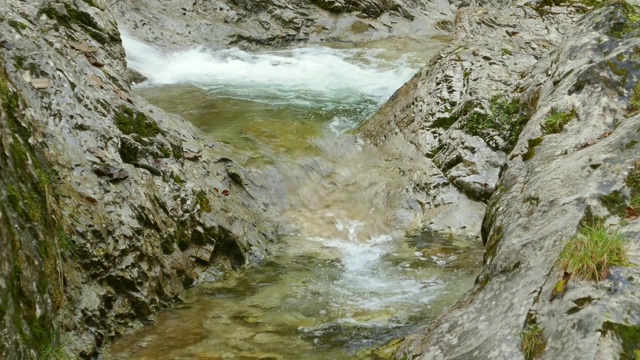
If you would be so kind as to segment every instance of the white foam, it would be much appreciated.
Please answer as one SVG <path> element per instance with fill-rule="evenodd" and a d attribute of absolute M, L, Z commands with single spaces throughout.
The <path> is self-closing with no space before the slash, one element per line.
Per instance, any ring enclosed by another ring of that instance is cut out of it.
<path fill-rule="evenodd" d="M 341 102 L 367 98 L 379 103 L 385 100 L 397 89 L 412 76 L 415 71 L 405 61 L 390 62 L 375 58 L 376 50 L 341 50 L 322 47 L 309 47 L 263 53 L 250 53 L 237 49 L 212 51 L 199 47 L 184 51 L 171 53 L 162 51 L 134 38 L 123 32 L 122 39 L 127 55 L 128 65 L 148 78 L 149 84 L 192 84 L 231 96 L 256 100 L 310 104 L 316 102 L 329 100 Z"/>
<path fill-rule="evenodd" d="M 436 298 L 437 290 L 442 289 L 444 284 L 440 281 L 433 278 L 426 281 L 414 279 L 411 274 L 406 274 L 406 269 L 389 263 L 384 257 L 390 253 L 396 245 L 392 236 L 387 234 L 372 237 L 368 239 L 360 239 L 358 235 L 358 229 L 366 225 L 359 221 L 350 221 L 336 220 L 335 225 L 337 230 L 345 235 L 335 238 L 315 238 L 309 239 L 321 243 L 325 246 L 337 250 L 340 255 L 342 272 L 339 278 L 334 281 L 331 290 L 334 294 L 332 307 L 336 309 L 355 308 L 367 310 L 375 310 L 393 307 L 408 307 L 419 304 L 429 303 Z"/>

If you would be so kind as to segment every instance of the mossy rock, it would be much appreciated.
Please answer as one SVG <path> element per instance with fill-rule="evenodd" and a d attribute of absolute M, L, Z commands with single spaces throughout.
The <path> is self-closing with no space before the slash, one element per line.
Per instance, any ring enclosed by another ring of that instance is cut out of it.
<path fill-rule="evenodd" d="M 560 111 L 556 109 L 553 109 L 550 114 L 545 120 L 542 125 L 542 128 L 548 133 L 559 133 L 564 130 L 564 126 L 572 120 L 577 117 L 577 113 L 574 108 L 569 111 Z"/>
<path fill-rule="evenodd" d="M 120 131 L 127 135 L 136 134 L 143 137 L 153 137 L 159 134 L 163 134 L 163 132 L 154 120 L 150 119 L 143 113 L 132 109 L 126 106 L 121 106 L 115 113 L 114 122 Z"/>
<path fill-rule="evenodd" d="M 640 357 L 640 326 L 634 325 L 626 325 L 609 322 L 608 321 L 603 323 L 602 330 L 603 334 L 606 334 L 610 332 L 616 335 L 622 343 L 622 350 L 619 359 L 622 360 L 638 360 Z"/>
<path fill-rule="evenodd" d="M 4 132 L 6 141 L 0 142 L 0 195 L 0 236 L 4 255 L 11 266 L 2 275 L 6 282 L 5 291 L 0 292 L 0 314 L 5 321 L 0 326 L 0 353 L 14 354 L 19 358 L 33 358 L 49 359 L 52 353 L 62 351 L 56 339 L 53 322 L 54 306 L 62 303 L 61 286 L 59 280 L 57 252 L 55 248 L 55 219 L 60 217 L 54 195 L 55 177 L 41 149 L 29 141 L 32 135 L 30 119 L 25 116 L 24 105 L 17 90 L 12 86 L 6 73 L 4 60 L 0 58 L 0 127 Z"/>
<path fill-rule="evenodd" d="M 616 7 L 610 20 L 610 35 L 617 38 L 623 38 L 630 34 L 634 37 L 640 29 L 640 12 L 638 6 L 632 5 L 625 1 L 618 1 L 616 2 L 611 2 L 612 6 Z"/>
<path fill-rule="evenodd" d="M 535 156 L 535 148 L 541 144 L 543 140 L 543 137 L 539 137 L 537 138 L 529 139 L 528 142 L 528 148 L 526 153 L 522 154 L 522 159 L 523 161 L 527 161 L 531 159 Z"/>
<path fill-rule="evenodd" d="M 101 44 L 116 43 L 120 42 L 120 36 L 116 33 L 106 33 L 104 29 L 96 22 L 91 14 L 80 10 L 76 7 L 70 4 L 65 3 L 64 5 L 66 13 L 59 12 L 56 8 L 50 4 L 41 9 L 41 12 L 51 19 L 56 21 L 59 24 L 68 29 L 73 29 L 73 24 L 76 24 L 92 38 Z"/>
<path fill-rule="evenodd" d="M 499 144 L 495 143 L 493 138 L 496 134 L 506 142 L 505 151 L 510 152 L 517 142 L 518 138 L 528 119 L 525 105 L 520 102 L 517 98 L 509 98 L 504 95 L 500 94 L 492 97 L 489 101 L 489 108 L 484 110 L 478 109 L 477 106 L 465 106 L 466 111 L 463 111 L 460 116 L 466 116 L 466 120 L 462 125 L 462 129 L 469 134 L 481 137 L 492 148 L 498 148 Z"/>

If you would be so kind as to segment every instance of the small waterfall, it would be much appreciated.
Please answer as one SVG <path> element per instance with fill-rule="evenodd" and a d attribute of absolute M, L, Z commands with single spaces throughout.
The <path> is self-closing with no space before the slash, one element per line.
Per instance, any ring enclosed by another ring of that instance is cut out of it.
<path fill-rule="evenodd" d="M 383 102 L 415 73 L 416 69 L 403 58 L 393 61 L 377 58 L 377 49 L 335 49 L 316 46 L 258 53 L 249 53 L 239 49 L 231 49 L 212 51 L 199 47 L 184 51 L 171 53 L 164 52 L 127 35 L 124 31 L 122 37 L 129 66 L 147 77 L 149 85 L 190 84 L 224 96 L 274 104 L 320 107 L 352 106 L 367 100 L 376 106 Z"/>
<path fill-rule="evenodd" d="M 317 46 L 253 53 L 232 49 L 211 51 L 203 47 L 172 53 L 162 51 L 124 34 L 123 38 L 129 66 L 149 78 L 138 89 L 141 94 L 168 111 L 176 112 L 251 159 L 251 166 L 283 174 L 278 184 L 265 184 L 279 189 L 286 200 L 281 215 L 293 225 L 281 243 L 274 244 L 274 256 L 267 263 L 228 273 L 216 282 L 202 283 L 188 291 L 189 304 L 183 309 L 170 310 L 161 315 L 157 326 L 147 328 L 115 345 L 116 359 L 241 358 L 324 359 L 353 359 L 359 352 L 411 333 L 423 323 L 438 314 L 472 284 L 480 255 L 460 262 L 444 261 L 462 254 L 457 247 L 434 243 L 432 248 L 418 249 L 406 237 L 398 210 L 407 203 L 396 165 L 386 160 L 383 153 L 347 133 L 373 112 L 415 73 L 417 66 L 393 44 L 394 57 L 374 48 L 338 49 Z"/>

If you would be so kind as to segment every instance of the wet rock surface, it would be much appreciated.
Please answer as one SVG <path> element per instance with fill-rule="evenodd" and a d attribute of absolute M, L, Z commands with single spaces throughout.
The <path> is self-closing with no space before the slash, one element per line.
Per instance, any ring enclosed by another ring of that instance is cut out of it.
<path fill-rule="evenodd" d="M 152 314 L 180 300 L 184 289 L 198 280 L 207 269 L 225 270 L 263 259 L 269 243 L 276 240 L 277 215 L 270 213 L 266 192 L 261 185 L 266 179 L 241 169 L 224 146 L 203 135 L 188 122 L 152 106 L 131 92 L 116 20 L 101 1 L 6 1 L 0 3 L 0 61 L 2 72 L 3 199 L 13 200 L 3 213 L 3 248 L 2 279 L 14 279 L 11 284 L 2 283 L 3 328 L 0 355 L 4 359 L 37 358 L 50 349 L 62 349 L 81 358 L 96 357 L 101 346 L 137 324 L 152 321 Z M 20 209 L 31 204 L 39 217 Z M 24 230 L 31 227 L 34 236 L 26 236 Z M 4 296 L 8 286 L 15 295 Z M 54 309 L 56 329 L 51 326 Z M 47 280 L 56 285 L 47 290 Z M 24 249 L 42 247 L 39 252 Z M 48 179 L 46 188 L 39 183 Z"/>
<path fill-rule="evenodd" d="M 361 128 L 362 135 L 372 142 L 397 153 L 405 152 L 408 143 L 417 157 L 424 158 L 424 169 L 406 170 L 412 175 L 407 188 L 424 211 L 423 226 L 425 231 L 450 231 L 473 235 L 479 234 L 484 203 L 494 193 L 501 168 L 505 165 L 507 158 L 528 118 L 528 109 L 525 102 L 512 96 L 515 80 L 561 41 L 564 30 L 572 21 L 569 15 L 542 18 L 534 9 L 525 6 L 503 9 L 481 8 L 463 8 L 458 11 L 453 43 L 419 72 L 384 105 L 380 111 Z"/>
<path fill-rule="evenodd" d="M 638 347 L 638 266 L 613 268 L 607 280 L 597 283 L 575 279 L 562 299 L 548 301 L 562 274 L 556 258 L 588 214 L 604 218 L 630 240 L 630 262 L 638 265 L 640 231 L 637 217 L 615 211 L 602 200 L 615 193 L 623 210 L 631 202 L 628 179 L 639 159 L 638 11 L 621 1 L 593 10 L 582 4 L 549 7 L 542 3 L 461 8 L 454 17 L 455 8 L 467 3 L 396 1 L 145 1 L 5 1 L 0 4 L 1 189 L 0 336 L 0 356 L 9 359 L 37 358 L 49 349 L 61 349 L 85 359 L 98 356 L 100 347 L 137 324 L 153 321 L 152 314 L 180 300 L 185 287 L 219 269 L 231 268 L 262 259 L 277 236 L 278 217 L 273 202 L 279 190 L 271 188 L 268 175 L 241 168 L 223 145 L 202 136 L 192 125 L 153 106 L 131 92 L 130 83 L 144 80 L 127 69 L 117 25 L 142 39 L 172 50 L 203 43 L 210 48 L 276 46 L 302 41 L 355 43 L 397 36 L 432 36 L 433 28 L 453 32 L 452 43 L 395 95 L 361 130 L 361 136 L 385 150 L 408 180 L 406 191 L 412 195 L 409 224 L 424 233 L 450 233 L 482 237 L 485 247 L 484 269 L 472 291 L 421 334 L 404 341 L 396 357 L 416 359 L 477 358 L 523 359 L 521 333 L 533 322 L 542 330 L 546 345 L 538 356 L 550 359 L 604 359 L 622 355 L 631 358 Z M 443 248 L 421 254 L 445 263 L 451 256 Z M 568 119 L 555 128 L 547 124 L 553 115 Z"/>
<path fill-rule="evenodd" d="M 195 1 L 174 0 L 161 2 L 143 0 L 134 2 L 126 1 L 112 1 L 109 5 L 119 17 L 119 24 L 135 37 L 168 49 L 186 49 L 198 44 L 214 49 L 231 47 L 284 46 L 299 42 L 319 43 L 324 41 L 354 43 L 406 36 L 416 38 L 442 34 L 444 29 L 453 16 L 453 9 L 447 1 L 416 1 L 396 0 L 392 1 L 370 0 L 354 1 L 296 0 L 292 1 L 270 0 L 253 1 L 235 0 Z"/>
<path fill-rule="evenodd" d="M 538 4 L 500 8 L 468 8 L 458 11 L 453 44 L 412 79 L 362 130 L 364 136 L 387 149 L 410 142 L 441 175 L 440 191 L 459 192 L 477 200 L 489 199 L 481 233 L 485 247 L 484 269 L 472 291 L 420 334 L 406 340 L 395 357 L 399 359 L 459 359 L 474 358 L 523 359 L 523 334 L 534 325 L 541 332 L 543 347 L 537 350 L 536 359 L 575 359 L 634 358 L 640 341 L 637 330 L 640 323 L 635 310 L 638 303 L 638 221 L 631 206 L 631 178 L 640 156 L 637 145 L 640 122 L 635 103 L 638 89 L 637 46 L 637 8 L 619 1 L 585 13 L 585 6 L 551 7 Z M 552 294 L 563 274 L 557 258 L 578 229 L 595 216 L 622 233 L 628 241 L 631 266 L 611 269 L 611 275 L 602 282 L 573 279 L 564 297 L 557 299 Z M 439 193 L 415 191 L 436 186 L 432 179 L 424 185 L 415 181 L 409 185 L 423 203 L 437 205 Z M 553 125 L 562 117 L 561 126 Z M 618 199 L 612 207 L 610 198 Z"/>

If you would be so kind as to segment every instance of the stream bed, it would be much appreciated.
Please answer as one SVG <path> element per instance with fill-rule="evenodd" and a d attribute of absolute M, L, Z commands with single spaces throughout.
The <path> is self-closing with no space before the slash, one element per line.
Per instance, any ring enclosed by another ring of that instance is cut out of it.
<path fill-rule="evenodd" d="M 182 116 L 236 151 L 244 166 L 278 173 L 282 181 L 282 216 L 290 225 L 266 262 L 227 273 L 208 272 L 210 281 L 201 282 L 187 291 L 185 304 L 159 314 L 156 322 L 118 340 L 111 346 L 110 357 L 117 359 L 371 359 L 381 356 L 378 348 L 412 333 L 442 312 L 471 287 L 482 263 L 482 248 L 479 241 L 422 236 L 406 236 L 407 218 L 402 176 L 380 151 L 368 146 L 350 132 L 369 116 L 440 49 L 441 44 L 435 41 L 420 42 L 406 39 L 361 45 L 357 47 L 335 44 L 331 47 L 307 47 L 254 54 L 235 49 L 214 52 L 199 48 L 169 55 L 125 35 L 124 42 L 130 66 L 150 79 L 137 88 L 138 93 L 159 107 Z"/>

